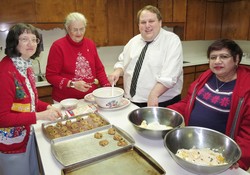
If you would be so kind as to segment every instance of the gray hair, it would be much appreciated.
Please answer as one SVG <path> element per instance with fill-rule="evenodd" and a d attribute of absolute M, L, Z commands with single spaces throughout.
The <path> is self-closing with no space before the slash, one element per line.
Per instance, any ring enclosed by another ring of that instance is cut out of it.
<path fill-rule="evenodd" d="M 69 14 L 68 14 L 66 18 L 65 19 L 65 23 L 64 25 L 66 30 L 68 31 L 68 28 L 72 22 L 77 21 L 82 21 L 84 25 L 85 28 L 87 25 L 87 20 L 83 14 L 77 12 L 73 12 Z"/>

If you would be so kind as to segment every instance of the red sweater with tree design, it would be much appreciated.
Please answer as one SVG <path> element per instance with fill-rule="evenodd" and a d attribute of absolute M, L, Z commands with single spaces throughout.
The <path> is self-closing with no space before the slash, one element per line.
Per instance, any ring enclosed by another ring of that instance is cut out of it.
<path fill-rule="evenodd" d="M 0 64 L 0 78 L 1 82 L 0 89 L 0 105 L 1 103 L 0 112 L 0 152 L 7 153 L 18 153 L 25 152 L 27 143 L 29 139 L 31 125 L 36 123 L 36 117 L 35 112 L 31 112 L 31 97 L 25 82 L 25 79 L 18 71 L 12 61 L 9 57 L 4 57 Z M 36 89 L 34 75 L 33 70 L 29 78 L 30 82 L 33 90 L 35 94 L 35 101 L 36 111 L 41 111 L 45 110 L 49 104 L 38 100 L 37 90 Z"/>

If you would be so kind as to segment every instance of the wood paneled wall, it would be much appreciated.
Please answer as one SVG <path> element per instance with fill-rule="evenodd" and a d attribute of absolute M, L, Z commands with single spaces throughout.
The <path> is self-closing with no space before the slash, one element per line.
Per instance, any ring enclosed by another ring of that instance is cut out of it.
<path fill-rule="evenodd" d="M 136 16 L 139 9 L 146 5 L 150 4 L 158 7 L 162 13 L 163 19 L 163 25 L 170 27 L 174 27 L 174 31 L 179 35 L 182 40 L 211 40 L 223 37 L 240 40 L 250 40 L 250 0 L 68 0 L 64 1 L 58 0 L 20 0 L 16 1 L 0 0 L 0 32 L 2 30 L 1 26 L 10 26 L 14 23 L 21 22 L 30 23 L 41 29 L 51 29 L 57 27 L 63 28 L 64 17 L 69 13 L 75 11 L 83 13 L 88 20 L 88 24 L 86 32 L 86 36 L 94 40 L 98 46 L 117 45 L 123 45 L 127 43 L 130 38 L 139 33 Z"/>

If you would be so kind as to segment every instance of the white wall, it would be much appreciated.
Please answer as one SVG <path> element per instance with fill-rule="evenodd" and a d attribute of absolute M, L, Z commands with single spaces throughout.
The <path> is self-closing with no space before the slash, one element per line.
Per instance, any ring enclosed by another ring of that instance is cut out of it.
<path fill-rule="evenodd" d="M 38 59 L 40 60 L 42 73 L 45 73 L 46 66 L 48 53 L 51 45 L 54 41 L 64 36 L 65 36 L 65 32 L 63 29 L 55 28 L 57 29 L 47 30 L 39 30 L 43 37 L 44 51 L 42 51 Z M 189 57 L 194 57 L 198 59 L 200 57 L 206 57 L 206 51 L 208 47 L 211 43 L 213 41 L 196 40 L 198 41 L 184 41 L 182 42 L 183 46 L 184 60 L 191 58 Z M 113 70 L 113 66 L 117 59 L 123 48 L 123 46 L 109 46 L 105 47 L 101 47 L 97 48 L 100 57 L 105 67 L 108 74 L 112 72 Z M 0 50 L 0 60 L 5 56 L 4 52 L 5 46 L 5 41 L 7 34 L 8 31 L 0 31 L 0 49 L 2 46 L 2 50 Z M 237 40 L 236 42 L 240 45 L 243 50 L 243 52 L 250 53 L 250 41 L 245 41 Z M 37 62 L 34 61 L 34 66 L 33 66 L 36 73 L 38 73 L 38 69 Z"/>

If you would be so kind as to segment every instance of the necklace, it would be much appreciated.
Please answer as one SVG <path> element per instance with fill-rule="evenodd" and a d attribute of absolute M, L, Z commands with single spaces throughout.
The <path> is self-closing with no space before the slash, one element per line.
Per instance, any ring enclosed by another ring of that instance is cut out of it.
<path fill-rule="evenodd" d="M 219 92 L 219 89 L 223 87 L 227 82 L 225 82 L 221 85 L 218 87 L 218 81 L 216 76 L 216 88 L 217 86 L 216 92 Z"/>

